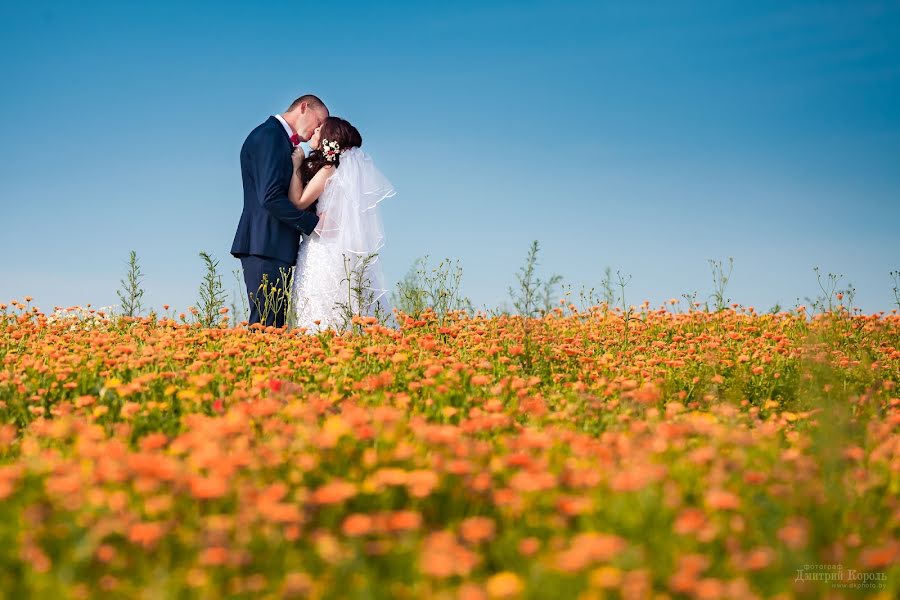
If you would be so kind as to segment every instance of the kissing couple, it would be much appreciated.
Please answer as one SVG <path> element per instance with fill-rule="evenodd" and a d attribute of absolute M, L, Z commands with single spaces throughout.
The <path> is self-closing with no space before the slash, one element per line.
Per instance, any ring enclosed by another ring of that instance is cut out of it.
<path fill-rule="evenodd" d="M 239 153 L 243 186 L 243 208 L 230 253 L 241 261 L 250 307 L 249 323 L 280 327 L 288 323 L 312 332 L 346 326 L 349 314 L 364 316 L 387 312 L 382 298 L 386 291 L 378 254 L 385 240 L 377 205 L 396 191 L 363 150 L 361 133 L 346 120 L 330 115 L 323 101 L 313 95 L 304 95 L 296 99 L 284 113 L 272 116 L 249 133 Z M 310 153 L 306 156 L 300 142 L 308 142 Z"/>

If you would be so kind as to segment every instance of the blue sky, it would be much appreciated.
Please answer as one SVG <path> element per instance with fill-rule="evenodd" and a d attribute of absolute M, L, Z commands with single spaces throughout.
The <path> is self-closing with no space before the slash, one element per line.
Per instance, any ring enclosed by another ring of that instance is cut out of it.
<path fill-rule="evenodd" d="M 332 110 L 360 127 L 365 147 L 400 192 L 381 206 L 389 241 L 383 255 L 388 281 L 398 281 L 418 255 L 457 258 L 464 268 L 463 290 L 479 306 L 501 304 L 532 239 L 541 240 L 541 272 L 561 274 L 575 288 L 599 284 L 605 266 L 633 275 L 626 292 L 629 303 L 657 303 L 695 289 L 701 300 L 713 291 L 707 259 L 735 257 L 729 297 L 762 310 L 818 292 L 813 267 L 845 275 L 864 311 L 890 310 L 893 302 L 889 272 L 900 266 L 900 2 L 538 2 L 534 1 L 446 2 L 65 2 L 0 0 L 0 203 L 0 302 L 32 294 L 40 307 L 113 304 L 129 250 L 136 249 L 146 272 L 147 304 L 186 307 L 194 302 L 202 273 L 200 249 L 219 257 L 229 287 L 238 288 L 229 272 L 239 265 L 228 253 L 242 203 L 238 151 L 248 131 L 303 92 L 319 93 Z"/>

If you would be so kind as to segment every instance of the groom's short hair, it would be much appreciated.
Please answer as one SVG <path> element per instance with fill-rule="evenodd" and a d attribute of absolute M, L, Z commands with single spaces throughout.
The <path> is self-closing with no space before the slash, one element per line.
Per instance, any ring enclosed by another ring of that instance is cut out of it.
<path fill-rule="evenodd" d="M 288 108 L 288 111 L 294 110 L 300 106 L 300 104 L 305 102 L 310 109 L 322 109 L 327 112 L 328 110 L 323 101 L 315 95 L 307 94 L 295 99 Z"/>

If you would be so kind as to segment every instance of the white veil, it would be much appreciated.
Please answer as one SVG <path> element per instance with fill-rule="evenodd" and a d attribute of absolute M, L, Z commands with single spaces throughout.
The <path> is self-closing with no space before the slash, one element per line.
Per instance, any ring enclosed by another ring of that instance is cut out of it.
<path fill-rule="evenodd" d="M 321 243 L 330 246 L 335 253 L 342 254 L 348 267 L 362 276 L 353 283 L 364 290 L 365 302 L 368 306 L 353 307 L 362 314 L 370 313 L 373 305 L 387 292 L 378 255 L 384 244 L 384 231 L 377 207 L 381 201 L 395 195 L 394 187 L 375 166 L 370 156 L 359 148 L 351 148 L 341 153 L 339 165 L 334 174 L 327 182 L 324 190 L 318 201 L 317 212 L 323 220 L 318 229 Z"/>

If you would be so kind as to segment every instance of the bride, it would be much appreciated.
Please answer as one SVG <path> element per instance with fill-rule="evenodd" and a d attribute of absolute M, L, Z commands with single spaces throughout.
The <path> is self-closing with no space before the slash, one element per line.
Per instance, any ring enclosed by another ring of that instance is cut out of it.
<path fill-rule="evenodd" d="M 315 208 L 320 220 L 313 235 L 303 235 L 297 258 L 292 292 L 293 324 L 312 332 L 327 329 L 343 329 L 349 325 L 352 315 L 370 316 L 389 313 L 384 298 L 386 290 L 378 254 L 384 243 L 383 228 L 376 207 L 382 200 L 395 194 L 394 188 L 375 166 L 370 156 L 361 150 L 362 138 L 358 130 L 345 120 L 329 116 L 309 140 L 311 151 L 307 158 L 299 147 L 292 156 L 294 171 L 289 190 L 289 199 L 300 210 Z"/>

